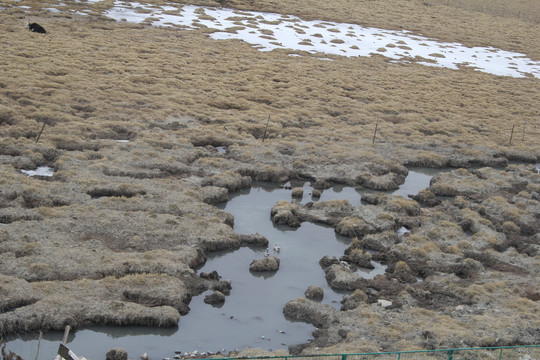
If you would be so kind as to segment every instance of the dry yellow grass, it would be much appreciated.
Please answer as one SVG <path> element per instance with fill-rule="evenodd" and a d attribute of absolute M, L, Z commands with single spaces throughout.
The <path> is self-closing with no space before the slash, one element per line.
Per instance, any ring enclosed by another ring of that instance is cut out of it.
<path fill-rule="evenodd" d="M 92 8 L 92 16 L 44 11 L 48 5 L 36 0 L 27 0 L 28 12 L 17 9 L 12 1 L 0 1 L 0 65 L 0 208 L 7 231 L 1 233 L 6 251 L 17 255 L 1 270 L 33 281 L 46 298 L 60 276 L 74 281 L 73 292 L 99 285 L 108 301 L 121 301 L 104 292 L 125 289 L 125 297 L 162 305 L 161 300 L 135 290 L 150 281 L 172 285 L 176 276 L 189 277 L 200 259 L 193 245 L 207 250 L 221 248 L 224 237 L 236 246 L 231 217 L 202 202 L 216 194 L 202 193 L 201 185 L 223 186 L 232 191 L 249 185 L 246 179 L 281 181 L 291 173 L 312 179 L 324 168 L 332 179 L 354 182 L 359 173 L 377 176 L 402 172 L 404 164 L 418 163 L 436 167 L 447 166 L 449 157 L 458 154 L 473 159 L 498 156 L 535 161 L 540 155 L 539 79 L 496 76 L 468 69 L 457 71 L 414 64 L 396 64 L 381 55 L 365 58 L 327 57 L 334 61 L 321 61 L 318 56 L 284 49 L 263 53 L 240 41 L 215 41 L 208 38 L 209 29 L 158 28 L 111 21 L 102 16 L 114 0 L 92 4 L 69 2 L 68 9 Z M 303 18 L 353 23 L 388 29 L 405 29 L 426 36 L 473 46 L 489 46 L 522 53 L 534 60 L 540 60 L 540 15 L 537 0 L 357 0 L 272 0 L 250 1 L 230 0 L 225 5 L 243 9 L 293 14 Z M 410 264 L 428 262 L 441 251 L 450 260 L 483 246 L 499 246 L 503 241 L 490 230 L 493 224 L 471 208 L 468 200 L 460 198 L 453 201 L 475 234 L 467 241 L 455 223 L 442 221 L 436 230 L 411 235 L 394 249 L 412 255 Z M 438 336 L 453 339 L 473 337 L 474 329 L 460 332 L 463 323 L 428 310 L 416 309 L 410 314 Z M 497 284 L 473 285 L 462 290 L 465 298 L 475 300 L 508 295 Z M 56 170 L 52 181 L 39 182 L 17 171 L 47 164 Z M 520 203 L 507 210 L 506 232 L 514 234 L 528 195 L 522 192 Z M 376 350 L 378 345 L 350 334 L 339 351 L 356 349 Z M 62 271 L 52 253 L 58 249 L 70 249 L 67 257 L 79 272 Z M 394 198 L 393 209 L 412 216 L 420 211 L 412 200 Z M 359 313 L 368 326 L 380 324 L 384 316 L 364 306 Z M 41 22 L 49 32 L 44 36 L 27 31 L 26 20 Z M 519 135 L 509 146 L 511 125 L 521 126 L 528 121 L 524 142 Z M 517 313 L 531 314 L 527 307 L 538 308 L 531 301 L 510 302 Z M 379 334 L 397 341 L 404 330 L 390 327 Z M 166 303 L 180 307 L 165 285 L 161 287 Z M 326 202 L 339 211 L 352 207 L 347 201 Z M 394 224 L 396 215 L 382 212 L 378 218 Z M 275 209 L 292 211 L 292 203 L 280 202 Z M 375 122 L 380 121 L 375 146 L 371 145 Z M 48 241 L 34 233 L 53 229 Z M 213 0 L 192 1 L 196 4 L 218 6 Z M 227 156 L 218 153 L 213 146 L 227 146 Z M 161 309 L 161 316 L 176 319 L 169 309 Z M 411 340 L 403 340 L 403 348 L 419 347 Z M 175 259 L 174 266 L 164 266 L 159 259 Z M 269 114 L 270 121 L 265 142 L 261 142 Z M 145 4 L 166 4 L 165 0 L 141 1 Z M 353 226 L 359 219 L 349 217 L 344 224 Z M 45 123 L 44 131 L 37 145 L 34 141 Z M 450 240 L 441 246 L 439 238 L 442 234 Z M 89 203 L 90 196 L 103 197 Z M 538 190 L 531 183 L 528 193 Z"/>
<path fill-rule="evenodd" d="M 34 1 L 35 14 L 50 30 L 46 37 L 29 32 L 21 26 L 26 17 L 14 10 L 2 12 L 2 42 L 8 50 L 1 60 L 3 72 L 0 89 L 0 103 L 9 108 L 15 125 L 5 126 L 5 134 L 14 137 L 36 137 L 43 123 L 47 124 L 42 140 L 45 144 L 61 134 L 63 141 L 56 138 L 57 148 L 81 148 L 82 144 L 69 145 L 67 138 L 88 144 L 88 139 L 148 137 L 140 132 L 154 126 L 163 127 L 180 117 L 191 117 L 202 123 L 198 131 L 181 127 L 171 132 L 177 138 L 193 138 L 202 132 L 220 134 L 229 139 L 247 140 L 251 135 L 261 137 L 266 116 L 272 115 L 271 138 L 281 137 L 294 141 L 304 140 L 307 135 L 324 143 L 362 144 L 370 140 L 376 120 L 380 119 L 379 142 L 412 143 L 474 144 L 495 148 L 508 143 L 511 124 L 521 125 L 526 119 L 529 123 L 525 145 L 539 151 L 533 139 L 539 135 L 538 110 L 530 105 L 540 101 L 537 79 L 518 79 L 494 76 L 470 70 L 453 71 L 416 65 L 392 64 L 382 57 L 362 58 L 332 57 L 332 62 L 318 60 L 314 56 L 286 57 L 287 49 L 263 54 L 238 41 L 214 41 L 207 38 L 204 30 L 182 31 L 116 23 L 105 20 L 39 11 L 40 4 Z M 256 4 L 256 9 L 293 13 L 306 18 L 320 18 L 417 31 L 429 36 L 476 45 L 491 45 L 522 52 L 536 59 L 540 58 L 534 24 L 516 19 L 502 19 L 514 22 L 501 31 L 501 19 L 439 5 L 425 6 L 419 1 L 398 1 L 396 6 L 380 0 L 329 6 L 322 2 L 263 2 Z M 485 26 L 487 34 L 467 27 L 470 39 L 464 35 L 467 22 Z M 430 33 L 424 30 L 429 19 Z M 398 9 L 400 17 L 392 17 Z M 513 147 L 524 146 L 517 141 Z"/>

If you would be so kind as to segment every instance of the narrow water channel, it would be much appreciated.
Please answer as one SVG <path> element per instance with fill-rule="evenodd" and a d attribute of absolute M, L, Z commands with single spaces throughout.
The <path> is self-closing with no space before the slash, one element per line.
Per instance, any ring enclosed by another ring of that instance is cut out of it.
<path fill-rule="evenodd" d="M 178 328 L 170 329 L 139 327 L 132 328 L 96 327 L 78 331 L 69 337 L 68 346 L 75 354 L 94 360 L 104 359 L 107 351 L 114 347 L 121 347 L 127 350 L 130 358 L 136 359 L 145 352 L 153 359 L 173 358 L 176 352 L 207 352 L 228 351 L 250 347 L 266 349 L 278 349 L 309 341 L 314 327 L 305 323 L 288 321 L 283 315 L 282 310 L 285 302 L 302 296 L 309 285 L 316 285 L 325 289 L 323 302 L 339 308 L 344 293 L 335 292 L 327 284 L 319 262 L 324 255 L 340 258 L 348 246 L 350 239 L 336 235 L 332 228 L 304 222 L 298 229 L 274 225 L 270 219 L 270 208 L 280 200 L 291 200 L 291 191 L 273 184 L 257 183 L 249 189 L 232 194 L 228 202 L 219 207 L 233 214 L 235 219 L 234 231 L 241 234 L 260 233 L 269 239 L 271 254 L 280 257 L 280 268 L 276 273 L 258 274 L 249 272 L 250 261 L 264 257 L 264 248 L 243 248 L 233 251 L 211 253 L 201 272 L 217 270 L 223 279 L 232 279 L 232 292 L 220 308 L 203 303 L 204 295 L 193 298 L 190 304 L 191 312 L 181 318 Z M 395 193 L 401 195 L 416 194 L 421 189 L 428 187 L 433 170 L 411 170 L 406 181 Z M 37 351 L 37 334 L 28 334 L 7 342 L 7 348 L 19 354 L 25 359 L 34 359 Z M 353 206 L 361 206 L 361 193 L 350 187 L 336 187 L 323 191 L 319 201 L 334 199 L 348 199 Z M 40 359 L 53 359 L 63 335 L 60 331 L 44 334 L 40 349 Z M 374 262 L 375 270 L 359 269 L 367 279 L 384 273 L 386 267 Z M 311 200 L 311 187 L 307 184 L 290 184 L 304 187 L 304 203 Z M 276 254 L 272 249 L 276 243 L 282 250 Z"/>

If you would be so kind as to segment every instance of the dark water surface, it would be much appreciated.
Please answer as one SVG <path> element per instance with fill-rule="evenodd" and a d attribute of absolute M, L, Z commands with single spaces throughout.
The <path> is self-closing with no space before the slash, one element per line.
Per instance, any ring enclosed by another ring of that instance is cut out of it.
<path fill-rule="evenodd" d="M 95 327 L 78 331 L 70 335 L 67 346 L 76 354 L 94 360 L 105 359 L 105 352 L 114 347 L 121 347 L 127 350 L 130 358 L 136 359 L 145 351 L 151 359 L 173 358 L 176 352 L 215 352 L 254 347 L 266 349 L 277 349 L 309 341 L 314 327 L 308 324 L 289 321 L 283 315 L 282 310 L 285 303 L 298 297 L 304 297 L 305 290 L 311 285 L 321 286 L 326 294 L 322 302 L 339 308 L 344 293 L 338 293 L 329 288 L 318 262 L 325 255 L 340 258 L 348 246 L 350 239 L 336 235 L 332 228 L 306 223 L 297 229 L 274 225 L 270 219 L 270 210 L 277 201 L 291 199 L 291 191 L 264 183 L 257 183 L 251 188 L 231 195 L 229 201 L 219 207 L 235 215 L 235 232 L 242 234 L 260 233 L 270 240 L 270 254 L 280 257 L 280 270 L 274 273 L 264 274 L 249 273 L 249 265 L 253 260 L 264 257 L 265 248 L 242 248 L 238 250 L 212 253 L 201 271 L 207 272 L 215 270 L 225 279 L 232 279 L 232 292 L 220 308 L 203 303 L 204 294 L 192 299 L 189 315 L 181 317 L 178 328 L 118 327 Z M 406 196 L 427 187 L 434 170 L 411 170 L 405 183 L 395 194 Z M 27 334 L 7 342 L 7 348 L 19 354 L 27 360 L 35 359 L 37 347 L 37 334 Z M 334 199 L 348 199 L 354 207 L 361 205 L 361 193 L 350 187 L 336 187 L 323 191 L 319 201 Z M 40 359 L 54 359 L 64 332 L 45 333 L 40 346 Z M 376 268 L 372 270 L 362 269 L 358 270 L 368 279 L 385 272 L 385 266 L 374 262 Z M 312 200 L 310 195 L 312 188 L 307 184 L 291 184 L 304 187 L 303 203 Z M 278 254 L 272 250 L 275 243 L 281 250 Z"/>

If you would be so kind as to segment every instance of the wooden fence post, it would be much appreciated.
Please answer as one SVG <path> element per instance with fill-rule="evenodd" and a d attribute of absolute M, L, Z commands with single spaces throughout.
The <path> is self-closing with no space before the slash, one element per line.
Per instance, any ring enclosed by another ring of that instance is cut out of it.
<path fill-rule="evenodd" d="M 269 114 L 267 121 L 265 129 L 263 134 L 262 141 L 263 142 L 264 142 L 266 135 L 269 124 L 270 119 L 270 115 Z"/>
<path fill-rule="evenodd" d="M 375 142 L 376 135 L 378 128 L 378 121 L 379 123 L 378 119 L 376 125 L 375 130 L 373 135 L 372 144 L 376 143 Z"/>
<path fill-rule="evenodd" d="M 515 123 L 512 127 L 510 141 L 510 145 L 512 145 L 512 140 L 514 131 Z"/>
<path fill-rule="evenodd" d="M 35 142 L 37 143 L 39 140 L 41 136 L 43 131 L 46 124 L 47 123 L 43 123 L 43 125 L 38 135 L 38 137 L 37 137 Z"/>

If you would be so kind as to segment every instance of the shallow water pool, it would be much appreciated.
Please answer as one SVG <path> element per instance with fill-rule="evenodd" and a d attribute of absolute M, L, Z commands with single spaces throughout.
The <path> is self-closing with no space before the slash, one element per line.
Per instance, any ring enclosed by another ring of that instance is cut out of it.
<path fill-rule="evenodd" d="M 169 329 L 141 327 L 118 328 L 110 327 L 96 327 L 78 331 L 70 336 L 67 346 L 76 354 L 91 359 L 103 359 L 110 348 L 121 347 L 127 350 L 130 358 L 137 358 L 146 351 L 151 359 L 173 358 L 176 352 L 213 352 L 255 347 L 266 349 L 277 349 L 309 341 L 314 327 L 305 323 L 288 321 L 283 315 L 282 310 L 285 303 L 298 297 L 303 297 L 308 286 L 315 285 L 323 287 L 325 295 L 322 302 L 339 309 L 344 293 L 333 291 L 327 284 L 319 260 L 324 256 L 340 258 L 350 243 L 350 239 L 337 235 L 332 228 L 304 222 L 298 229 L 274 225 L 270 218 L 270 208 L 280 200 L 291 200 L 291 191 L 272 184 L 256 183 L 249 189 L 232 194 L 228 202 L 220 205 L 221 208 L 233 214 L 235 218 L 235 232 L 242 234 L 260 233 L 269 239 L 270 254 L 280 257 L 280 269 L 274 273 L 257 274 L 249 271 L 251 261 L 264 257 L 265 248 L 245 247 L 238 250 L 211 253 L 200 272 L 218 271 L 223 279 L 232 279 L 232 289 L 224 304 L 219 307 L 203 303 L 204 295 L 192 298 L 189 315 L 181 317 L 178 328 Z M 411 172 L 398 194 L 416 194 L 421 189 L 429 186 L 432 171 L 419 169 Z M 26 359 L 35 359 L 37 347 L 37 334 L 28 334 L 8 342 L 7 348 L 18 353 Z M 336 187 L 323 191 L 319 201 L 335 199 L 348 199 L 353 206 L 361 206 L 361 193 L 350 187 Z M 40 359 L 50 359 L 54 358 L 64 332 L 53 332 L 44 335 L 40 348 Z M 386 266 L 373 262 L 375 270 L 359 269 L 365 278 L 372 278 L 378 274 L 384 274 Z M 311 196 L 312 188 L 307 184 L 293 184 L 287 185 L 304 187 L 303 203 L 313 200 Z M 281 249 L 278 254 L 271 249 L 277 243 Z"/>

